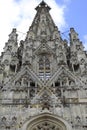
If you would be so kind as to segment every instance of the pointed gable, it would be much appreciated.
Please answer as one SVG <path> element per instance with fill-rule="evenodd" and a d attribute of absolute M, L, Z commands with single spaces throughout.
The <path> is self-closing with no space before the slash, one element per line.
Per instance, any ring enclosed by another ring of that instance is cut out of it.
<path fill-rule="evenodd" d="M 36 55 L 42 54 L 55 55 L 55 53 L 48 44 L 44 41 L 42 41 L 44 42 L 40 44 L 36 50 L 35 50 L 33 55 L 38 54 Z"/>
<path fill-rule="evenodd" d="M 83 86 L 85 87 L 85 85 L 80 78 L 76 76 L 66 68 L 63 66 L 64 67 L 60 67 L 56 73 L 51 77 L 47 83 L 47 86 L 50 86 L 48 87 L 52 86 L 53 83 L 57 84 L 56 85 L 61 87 L 61 86 L 65 87 L 63 86 L 68 87 L 66 89 L 71 86 L 74 86 L 72 87 L 77 88 Z M 61 84 L 60 82 L 61 80 Z"/>
<path fill-rule="evenodd" d="M 24 90 L 27 86 L 28 88 L 28 82 L 29 84 L 30 85 L 29 81 L 30 82 L 33 83 L 34 83 L 34 87 L 35 86 L 35 82 L 37 82 L 37 84 L 41 89 L 42 85 L 43 87 L 44 85 L 37 75 L 30 69 L 28 68 L 30 67 L 26 66 L 19 71 L 21 72 L 16 73 L 15 76 L 10 79 L 10 82 L 7 82 L 5 86 L 4 85 L 4 89 L 7 88 L 5 89 L 10 88 L 12 90 L 20 89 L 19 90 L 22 88 Z"/>

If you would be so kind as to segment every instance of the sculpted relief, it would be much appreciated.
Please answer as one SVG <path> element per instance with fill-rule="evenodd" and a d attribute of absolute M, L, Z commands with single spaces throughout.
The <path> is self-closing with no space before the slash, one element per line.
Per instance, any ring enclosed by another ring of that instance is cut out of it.
<path fill-rule="evenodd" d="M 68 124 L 65 124 L 67 123 L 63 120 L 56 118 L 52 115 L 50 114 L 45 113 L 37 116 L 35 117 L 37 118 L 30 119 L 32 120 L 26 123 L 28 124 L 25 124 L 25 127 L 24 126 L 23 129 L 24 130 L 24 128 L 26 129 L 27 130 L 71 130 L 71 127 L 68 126 Z"/>
<path fill-rule="evenodd" d="M 52 122 L 46 121 L 42 122 L 40 122 L 40 123 L 34 126 L 30 129 L 27 130 L 63 130 L 62 127 L 61 127 L 56 124 Z"/>
<path fill-rule="evenodd" d="M 42 122 L 44 123 L 41 123 L 32 129 L 33 130 L 60 130 L 60 128 L 57 128 L 59 127 L 55 125 L 55 124 L 47 122 Z"/>

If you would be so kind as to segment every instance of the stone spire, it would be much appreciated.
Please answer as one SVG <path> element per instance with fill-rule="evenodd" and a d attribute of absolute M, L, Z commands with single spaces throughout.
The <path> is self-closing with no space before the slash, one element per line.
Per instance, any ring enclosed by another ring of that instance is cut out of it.
<path fill-rule="evenodd" d="M 53 37 L 53 33 L 55 30 L 55 25 L 53 19 L 52 20 L 51 16 L 49 12 L 51 8 L 43 1 L 35 8 L 37 12 L 35 17 L 33 21 L 31 26 L 30 27 L 28 33 L 27 31 L 27 35 L 26 39 L 36 39 L 36 38 L 40 39 L 44 39 L 48 38 L 49 40 L 50 36 L 52 38 Z"/>

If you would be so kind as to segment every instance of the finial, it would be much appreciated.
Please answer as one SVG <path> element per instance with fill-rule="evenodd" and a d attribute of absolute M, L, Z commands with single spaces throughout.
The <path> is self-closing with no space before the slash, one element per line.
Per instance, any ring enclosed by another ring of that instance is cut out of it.
<path fill-rule="evenodd" d="M 46 4 L 44 0 L 40 1 L 42 2 L 34 9 L 39 10 L 37 9 L 43 7 L 48 8 L 48 10 L 52 9 Z"/>

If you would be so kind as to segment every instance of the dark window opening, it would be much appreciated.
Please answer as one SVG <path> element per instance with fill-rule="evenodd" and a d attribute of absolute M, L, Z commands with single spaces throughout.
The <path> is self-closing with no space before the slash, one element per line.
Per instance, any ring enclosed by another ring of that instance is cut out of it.
<path fill-rule="evenodd" d="M 71 81 L 69 81 L 69 85 L 71 85 Z"/>
<path fill-rule="evenodd" d="M 55 87 L 60 86 L 60 82 L 55 82 Z"/>
<path fill-rule="evenodd" d="M 53 87 L 53 84 L 50 86 Z"/>
<path fill-rule="evenodd" d="M 35 82 L 30 82 L 30 86 L 35 87 Z"/>
<path fill-rule="evenodd" d="M 14 65 L 10 65 L 10 69 L 12 72 L 16 72 L 15 71 L 16 66 Z"/>
<path fill-rule="evenodd" d="M 67 60 L 67 65 L 70 66 L 70 60 Z"/>
<path fill-rule="evenodd" d="M 79 64 L 75 65 L 74 66 L 74 71 L 78 71 L 79 69 Z"/>
<path fill-rule="evenodd" d="M 19 65 L 21 66 L 22 65 L 22 61 L 19 61 Z"/>

